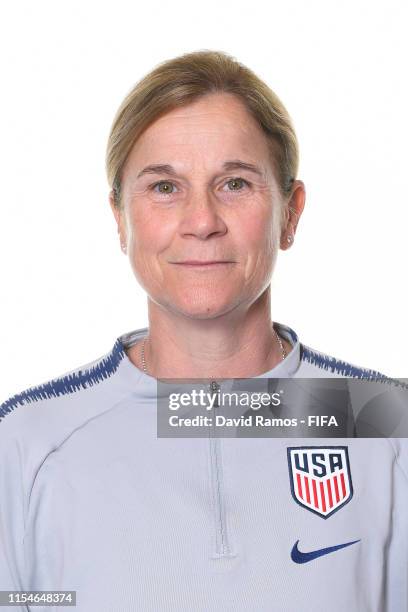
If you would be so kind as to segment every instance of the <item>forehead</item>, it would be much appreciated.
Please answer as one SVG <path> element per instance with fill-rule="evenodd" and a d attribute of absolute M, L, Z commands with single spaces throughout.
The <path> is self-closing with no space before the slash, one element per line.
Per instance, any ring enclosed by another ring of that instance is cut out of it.
<path fill-rule="evenodd" d="M 208 94 L 188 105 L 170 111 L 153 122 L 141 135 L 130 152 L 125 168 L 136 168 L 147 163 L 167 163 L 178 162 L 193 166 L 195 162 L 208 165 L 219 162 L 223 158 L 246 156 L 250 160 L 265 161 L 269 156 L 268 140 L 257 122 L 237 96 L 227 93 Z"/>

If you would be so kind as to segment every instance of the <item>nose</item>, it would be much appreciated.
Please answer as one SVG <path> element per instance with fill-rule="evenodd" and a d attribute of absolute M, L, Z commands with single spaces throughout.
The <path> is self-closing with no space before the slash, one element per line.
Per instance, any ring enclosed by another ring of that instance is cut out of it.
<path fill-rule="evenodd" d="M 194 236 L 203 240 L 208 238 L 213 235 L 222 235 L 226 233 L 227 227 L 220 214 L 217 203 L 208 192 L 200 191 L 199 193 L 191 194 L 191 197 L 183 209 L 182 216 L 179 229 L 182 236 Z"/>

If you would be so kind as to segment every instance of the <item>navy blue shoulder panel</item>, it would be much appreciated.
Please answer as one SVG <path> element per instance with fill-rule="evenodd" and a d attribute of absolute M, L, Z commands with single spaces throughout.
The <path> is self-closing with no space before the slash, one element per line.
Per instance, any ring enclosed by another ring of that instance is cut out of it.
<path fill-rule="evenodd" d="M 117 369 L 125 354 L 123 345 L 121 341 L 117 339 L 112 349 L 106 356 L 102 358 L 89 369 L 80 369 L 70 374 L 55 378 L 40 385 L 32 387 L 13 396 L 0 405 L 0 421 L 15 408 L 20 405 L 63 395 L 70 394 L 83 388 L 87 388 L 96 384 L 111 376 Z"/>
<path fill-rule="evenodd" d="M 346 377 L 365 379 L 382 382 L 392 383 L 397 386 L 408 388 L 407 384 L 401 380 L 386 376 L 375 370 L 358 367 L 347 362 L 319 352 L 314 350 L 307 346 L 301 344 L 301 359 L 318 367 Z"/>

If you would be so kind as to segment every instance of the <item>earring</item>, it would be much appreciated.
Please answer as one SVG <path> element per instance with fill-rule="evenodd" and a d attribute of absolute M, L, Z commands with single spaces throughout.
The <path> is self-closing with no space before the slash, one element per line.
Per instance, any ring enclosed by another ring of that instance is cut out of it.
<path fill-rule="evenodd" d="M 292 240 L 292 236 L 291 235 L 287 237 L 287 241 L 289 244 Z"/>
<path fill-rule="evenodd" d="M 121 243 L 121 248 L 124 253 L 126 253 L 126 245 L 123 243 Z"/>

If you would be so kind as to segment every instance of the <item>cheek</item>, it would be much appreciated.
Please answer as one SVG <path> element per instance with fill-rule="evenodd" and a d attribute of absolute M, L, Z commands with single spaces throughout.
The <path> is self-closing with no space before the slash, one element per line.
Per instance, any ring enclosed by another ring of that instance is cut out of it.
<path fill-rule="evenodd" d="M 169 218 L 163 219 L 152 213 L 146 205 L 143 211 L 139 208 L 136 212 L 129 217 L 128 227 L 129 239 L 132 252 L 137 253 L 143 258 L 144 254 L 150 258 L 156 253 L 157 254 L 166 249 L 171 242 L 175 230 L 174 225 Z"/>
<path fill-rule="evenodd" d="M 253 254 L 256 253 L 270 255 L 273 250 L 276 239 L 277 232 L 273 222 L 272 215 L 263 216 L 259 215 L 252 219 L 248 220 L 246 224 L 242 226 L 241 233 L 242 240 L 248 247 L 248 252 Z"/>
<path fill-rule="evenodd" d="M 260 214 L 252 219 L 247 221 L 245 228 L 241 230 L 241 237 L 245 241 L 247 254 L 247 259 L 245 269 L 245 276 L 246 282 L 253 282 L 257 283 L 261 280 L 269 279 L 273 270 L 279 245 L 278 238 L 280 229 L 276 227 L 273 218 L 272 212 L 264 215 Z"/>

